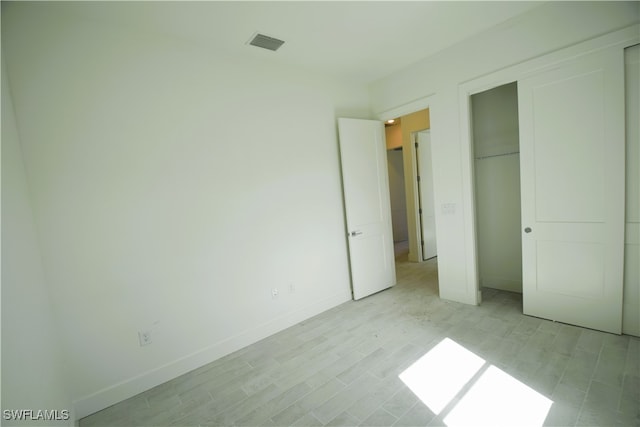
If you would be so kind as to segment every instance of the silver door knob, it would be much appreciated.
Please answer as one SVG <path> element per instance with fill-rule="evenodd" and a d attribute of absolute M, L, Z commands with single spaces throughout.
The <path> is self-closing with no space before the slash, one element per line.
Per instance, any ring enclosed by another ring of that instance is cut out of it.
<path fill-rule="evenodd" d="M 527 227 L 524 229 L 525 233 L 529 233 L 533 230 L 529 227 Z"/>

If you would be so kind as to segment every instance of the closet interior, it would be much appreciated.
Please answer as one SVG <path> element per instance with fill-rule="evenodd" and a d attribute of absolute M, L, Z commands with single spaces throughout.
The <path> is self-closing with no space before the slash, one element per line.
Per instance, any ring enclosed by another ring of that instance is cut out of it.
<path fill-rule="evenodd" d="M 479 282 L 480 286 L 522 293 L 522 256 L 519 137 L 517 82 L 512 82 L 471 96 L 472 126 L 472 137 L 473 141 L 477 247 Z"/>

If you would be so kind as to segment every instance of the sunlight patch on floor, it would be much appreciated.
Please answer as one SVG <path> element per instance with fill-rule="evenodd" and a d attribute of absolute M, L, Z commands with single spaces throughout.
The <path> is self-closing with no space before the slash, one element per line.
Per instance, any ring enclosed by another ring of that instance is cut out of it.
<path fill-rule="evenodd" d="M 485 364 L 484 360 L 449 338 L 446 338 L 399 375 L 400 378 L 427 406 L 431 411 L 437 414 L 450 402 L 481 368 Z"/>
<path fill-rule="evenodd" d="M 510 427 L 515 425 L 520 426 L 542 426 L 553 402 L 547 398 L 503 371 L 491 365 L 474 384 L 461 400 L 444 419 L 446 426 L 489 426 L 496 427 L 501 426 Z"/>
<path fill-rule="evenodd" d="M 442 421 L 448 426 L 542 426 L 553 402 L 530 387 L 494 366 L 489 364 L 483 359 L 449 338 L 445 338 L 417 361 L 398 376 L 434 414 L 438 415 L 456 399 L 460 400 L 448 412 Z M 461 392 L 467 386 L 467 391 Z"/>

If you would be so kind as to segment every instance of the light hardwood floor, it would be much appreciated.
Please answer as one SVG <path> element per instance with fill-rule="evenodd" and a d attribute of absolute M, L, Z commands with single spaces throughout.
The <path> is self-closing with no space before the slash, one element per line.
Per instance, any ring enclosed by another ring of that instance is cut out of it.
<path fill-rule="evenodd" d="M 528 425 L 533 418 L 518 419 L 520 407 L 530 409 L 529 397 L 553 402 L 548 413 L 541 415 L 545 425 L 574 426 L 640 426 L 640 339 L 628 336 L 617 336 L 522 315 L 521 295 L 487 289 L 483 293 L 484 302 L 479 308 L 438 299 L 437 258 L 421 264 L 408 263 L 404 253 L 396 260 L 398 283 L 395 287 L 359 301 L 346 303 L 205 366 L 81 420 L 79 426 L 182 426 L 235 425 L 258 426 L 350 426 L 354 425 L 401 426 L 451 425 L 460 415 L 467 416 L 466 425 L 486 424 Z M 399 377 L 408 367 L 413 374 L 423 355 L 429 368 L 420 384 L 425 390 L 413 392 Z M 460 380 L 462 385 L 439 405 L 428 399 L 429 392 L 441 400 L 455 380 L 446 376 L 465 372 L 469 357 L 483 366 Z M 460 354 L 438 361 L 436 356 L 447 337 Z M 490 372 L 502 374 L 508 381 L 486 388 Z M 527 392 L 520 395 L 507 384 L 516 385 Z M 517 418 L 504 421 L 504 417 L 515 411 Z M 476 406 L 471 405 L 478 396 L 484 398 Z"/>

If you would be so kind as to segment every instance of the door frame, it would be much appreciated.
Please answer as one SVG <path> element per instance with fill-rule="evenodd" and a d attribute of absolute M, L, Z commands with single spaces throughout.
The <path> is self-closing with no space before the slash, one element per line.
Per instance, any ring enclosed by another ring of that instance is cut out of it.
<path fill-rule="evenodd" d="M 413 205 L 413 209 L 407 209 L 408 234 L 410 247 L 414 244 L 416 248 L 415 255 L 409 261 L 418 262 L 424 262 L 423 258 L 422 249 L 419 243 L 421 238 L 420 221 L 418 213 L 419 205 L 418 194 L 416 156 L 414 143 L 408 147 L 403 145 L 405 190 L 411 191 L 405 191 L 407 199 L 411 198 Z M 434 134 L 434 125 L 433 114 L 434 108 L 437 109 L 435 98 L 435 94 L 428 95 L 391 109 L 380 112 L 374 115 L 381 121 L 385 121 L 414 113 L 429 108 L 431 138 L 433 143 L 435 139 Z M 437 181 L 434 179 L 434 197 L 437 192 Z M 437 239 L 437 214 L 436 216 L 436 241 Z"/>
<path fill-rule="evenodd" d="M 418 262 L 426 261 L 424 252 L 425 246 L 424 224 L 423 207 L 424 202 L 422 197 L 423 189 L 421 172 L 421 168 L 418 151 L 418 135 L 420 131 L 415 131 L 411 133 L 412 153 L 415 165 L 416 175 L 415 183 L 416 187 L 416 204 L 415 209 L 417 217 L 417 223 L 418 229 L 416 234 L 417 236 L 418 258 Z M 416 178 L 420 176 L 420 180 Z"/>
<path fill-rule="evenodd" d="M 467 268 L 467 294 L 475 296 L 475 305 L 481 304 L 482 298 L 479 282 L 477 247 L 475 178 L 471 107 L 471 96 L 475 94 L 543 72 L 557 67 L 561 64 L 602 49 L 613 48 L 622 50 L 640 42 L 640 37 L 638 33 L 638 25 L 633 25 L 623 29 L 579 43 L 575 45 L 546 54 L 463 83 L 458 88 L 461 161 L 462 165 L 462 197 L 463 205 L 468 208 L 463 210 L 464 233 L 468 242 L 465 246 L 465 257 Z"/>
<path fill-rule="evenodd" d="M 417 180 L 418 198 L 417 214 L 419 218 L 420 229 L 418 233 L 419 239 L 421 255 L 419 262 L 424 262 L 437 257 L 437 241 L 435 244 L 435 255 L 429 256 L 425 255 L 425 249 L 429 240 L 426 235 L 425 230 L 425 218 L 427 215 L 427 207 L 431 205 L 431 209 L 435 222 L 435 199 L 433 194 L 434 184 L 433 164 L 431 144 L 431 128 L 413 132 L 412 137 L 414 148 L 413 152 L 416 164 L 416 170 L 420 175 L 420 180 Z M 426 147 L 419 145 L 420 135 L 428 135 L 429 141 Z M 429 152 L 428 157 L 431 164 L 421 164 L 421 156 L 424 156 L 425 150 Z M 430 198 L 425 198 L 425 186 L 431 186 Z M 434 226 L 433 232 L 435 237 L 436 230 Z"/>

